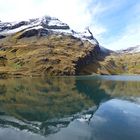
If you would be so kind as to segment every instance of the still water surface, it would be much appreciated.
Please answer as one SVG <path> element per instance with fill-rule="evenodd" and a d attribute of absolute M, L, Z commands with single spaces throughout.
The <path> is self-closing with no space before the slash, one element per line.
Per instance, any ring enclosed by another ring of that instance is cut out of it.
<path fill-rule="evenodd" d="M 140 76 L 86 76 L 84 77 L 60 77 L 38 78 L 22 78 L 0 79 L 0 140 L 69 140 L 140 140 Z"/>

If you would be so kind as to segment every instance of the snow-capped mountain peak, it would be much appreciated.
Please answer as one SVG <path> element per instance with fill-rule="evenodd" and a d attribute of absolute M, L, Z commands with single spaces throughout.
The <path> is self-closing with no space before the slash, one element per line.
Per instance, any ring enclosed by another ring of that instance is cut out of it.
<path fill-rule="evenodd" d="M 126 49 L 118 51 L 120 53 L 140 53 L 140 45 L 138 45 L 134 47 L 130 47 Z"/>
<path fill-rule="evenodd" d="M 82 33 L 76 32 L 69 27 L 66 23 L 64 23 L 58 19 L 54 17 L 47 16 L 43 16 L 43 17 L 31 19 L 25 21 L 9 22 L 0 22 L 0 37 L 3 38 L 5 36 L 11 35 L 18 32 L 24 31 L 24 32 L 28 31 L 28 35 L 31 30 L 39 30 L 35 32 L 39 33 L 41 36 L 41 31 L 43 32 L 42 36 L 47 35 L 52 33 L 57 34 L 64 34 L 71 35 L 82 40 L 87 40 L 93 44 L 95 45 L 99 43 L 97 41 L 93 36 L 93 35 L 89 29 L 87 29 L 83 32 Z"/>
<path fill-rule="evenodd" d="M 47 16 L 44 16 L 44 17 L 32 19 L 30 19 L 26 21 L 9 22 L 0 22 L 0 34 L 6 35 L 18 32 L 25 29 L 33 27 L 42 26 L 42 28 L 55 29 L 69 29 L 69 26 L 66 24 L 62 22 L 56 18 Z"/>

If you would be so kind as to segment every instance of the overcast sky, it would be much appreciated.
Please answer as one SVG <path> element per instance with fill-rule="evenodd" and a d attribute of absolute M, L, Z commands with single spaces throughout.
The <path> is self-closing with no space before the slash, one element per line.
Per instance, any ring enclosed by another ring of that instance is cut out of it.
<path fill-rule="evenodd" d="M 13 21 L 39 17 L 46 15 L 48 15 L 59 18 L 60 20 L 69 24 L 71 28 L 81 31 L 88 26 L 89 26 L 92 31 L 94 36 L 95 36 L 102 46 L 113 50 L 122 49 L 140 44 L 140 0 L 0 0 L 0 20 L 5 21 Z"/>

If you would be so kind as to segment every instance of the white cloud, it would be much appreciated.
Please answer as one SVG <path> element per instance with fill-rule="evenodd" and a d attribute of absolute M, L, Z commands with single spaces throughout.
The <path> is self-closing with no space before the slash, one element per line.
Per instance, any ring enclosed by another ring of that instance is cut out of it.
<path fill-rule="evenodd" d="M 105 41 L 103 38 L 102 41 L 103 43 L 104 41 L 104 46 L 110 49 L 117 50 L 121 49 L 125 49 L 129 47 L 134 47 L 132 46 L 140 45 L 140 23 L 139 25 L 140 21 L 140 3 L 137 3 L 132 6 L 130 11 L 128 12 L 126 16 L 128 17 L 127 26 L 123 28 L 125 29 L 117 36 L 113 36 L 110 40 L 109 38 L 108 41 Z M 106 42 L 106 45 L 105 43 Z"/>
<path fill-rule="evenodd" d="M 7 21 L 14 20 L 21 20 L 25 19 L 38 17 L 42 16 L 47 15 L 53 16 L 58 18 L 64 22 L 68 23 L 73 29 L 78 30 L 82 30 L 86 27 L 88 26 L 92 28 L 95 35 L 95 36 L 101 34 L 106 31 L 105 27 L 102 26 L 98 24 L 96 19 L 98 14 L 103 12 L 105 10 L 100 3 L 95 0 L 95 4 L 91 7 L 91 2 L 94 2 L 91 0 L 0 0 L 0 14 L 1 20 Z"/>
<path fill-rule="evenodd" d="M 61 20 L 62 20 L 67 23 L 71 25 L 69 26 L 76 27 L 78 29 L 80 29 L 90 24 L 92 16 L 89 12 L 87 8 L 90 2 L 90 0 L 59 0 L 46 0 L 48 1 L 44 1 L 41 6 L 44 10 L 44 14 L 46 12 L 48 14 L 57 17 Z"/>
<path fill-rule="evenodd" d="M 111 41 L 107 44 L 105 46 L 110 49 L 116 50 L 123 49 L 130 47 L 132 47 L 140 44 L 140 38 L 139 40 L 140 36 L 140 25 L 138 24 L 134 24 L 132 25 L 128 25 L 124 31 L 125 32 L 123 32 L 118 36 L 116 37 Z"/>

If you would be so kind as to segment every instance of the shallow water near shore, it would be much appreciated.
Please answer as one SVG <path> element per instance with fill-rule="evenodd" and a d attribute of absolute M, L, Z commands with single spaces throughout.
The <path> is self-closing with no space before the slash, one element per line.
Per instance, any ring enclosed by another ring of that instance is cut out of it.
<path fill-rule="evenodd" d="M 139 132 L 140 128 L 140 120 L 139 122 L 140 114 L 140 76 L 122 76 L 91 76 L 69 77 L 55 77 L 33 78 L 18 78 L 0 79 L 0 140 L 67 140 L 89 140 L 93 139 L 98 140 L 125 140 L 123 139 L 132 140 L 140 140 L 140 134 Z"/>

